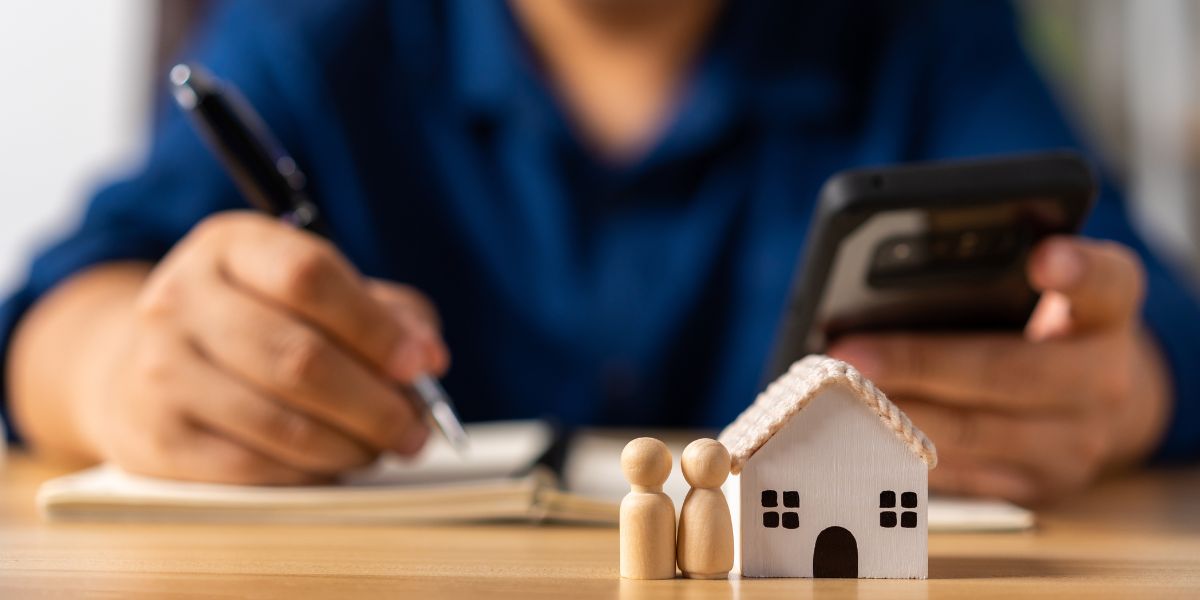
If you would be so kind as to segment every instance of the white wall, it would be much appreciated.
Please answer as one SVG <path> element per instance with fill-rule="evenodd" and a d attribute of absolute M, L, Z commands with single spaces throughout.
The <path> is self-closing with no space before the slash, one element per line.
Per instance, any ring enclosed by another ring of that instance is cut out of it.
<path fill-rule="evenodd" d="M 1173 252 L 1176 259 L 1190 258 L 1195 273 L 1200 252 L 1196 237 L 1200 222 L 1193 205 L 1200 195 L 1195 174 L 1198 129 L 1193 125 L 1200 102 L 1200 88 L 1195 70 L 1197 46 L 1194 40 L 1195 0 L 1140 0 L 1123 4 L 1124 12 L 1116 17 L 1127 24 L 1126 46 L 1129 50 L 1126 65 L 1128 103 L 1130 107 L 1133 197 L 1137 202 L 1137 214 L 1144 228 L 1157 233 L 1151 239 L 1162 237 L 1160 251 Z"/>
<path fill-rule="evenodd" d="M 22 276 L 29 257 L 55 233 L 71 224 L 96 186 L 136 163 L 143 151 L 148 123 L 149 91 L 146 75 L 150 65 L 155 4 L 150 0 L 3 0 L 0 4 L 0 294 L 6 293 Z"/>
<path fill-rule="evenodd" d="M 1200 44 L 1196 40 L 1200 27 L 1200 2 L 1189 0 L 1024 0 L 1027 38 L 1045 70 L 1124 182 L 1135 218 L 1144 238 L 1162 255 L 1186 270 L 1200 291 L 1200 157 L 1200 58 Z"/>

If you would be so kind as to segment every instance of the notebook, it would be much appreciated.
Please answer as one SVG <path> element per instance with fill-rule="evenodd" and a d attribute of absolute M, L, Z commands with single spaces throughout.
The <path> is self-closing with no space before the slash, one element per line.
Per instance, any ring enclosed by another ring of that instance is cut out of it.
<path fill-rule="evenodd" d="M 43 517 L 55 521 L 191 521 L 206 522 L 414 524 L 501 521 L 547 521 L 611 525 L 617 522 L 619 500 L 629 489 L 619 469 L 619 456 L 624 443 L 638 434 L 631 431 L 582 431 L 563 441 L 548 424 L 537 421 L 510 421 L 468 425 L 471 444 L 462 457 L 440 440 L 433 440 L 415 460 L 384 455 L 373 467 L 346 476 L 336 486 L 264 487 L 185 482 L 132 475 L 108 464 L 44 482 L 36 500 Z M 1033 513 L 1004 502 L 935 498 L 929 504 L 930 531 L 999 531 L 1027 529 L 1033 525 Z M 677 467 L 664 487 L 679 508 L 689 488 Z M 698 435 L 683 433 L 663 436 L 677 459 L 686 443 Z"/>
<path fill-rule="evenodd" d="M 110 520 L 330 523 L 417 523 L 537 520 L 606 523 L 616 522 L 615 506 L 611 501 L 585 498 L 562 491 L 553 470 L 539 463 L 554 441 L 554 433 L 547 424 L 535 421 L 484 423 L 468 427 L 471 443 L 461 456 L 441 440 L 432 441 L 414 461 L 387 454 L 369 469 L 349 474 L 338 485 L 291 487 L 240 486 L 167 480 L 130 474 L 108 464 L 44 482 L 36 499 L 42 515 L 49 520 Z"/>

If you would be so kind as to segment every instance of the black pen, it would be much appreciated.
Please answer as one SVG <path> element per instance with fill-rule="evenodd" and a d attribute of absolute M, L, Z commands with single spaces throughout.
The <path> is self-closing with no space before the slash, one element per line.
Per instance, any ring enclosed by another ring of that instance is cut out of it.
<path fill-rule="evenodd" d="M 296 163 L 283 149 L 259 116 L 235 88 L 218 80 L 199 65 L 179 64 L 172 68 L 169 76 L 172 92 L 177 104 L 186 112 L 223 164 L 248 202 L 255 208 L 276 216 L 295 226 L 325 236 L 326 232 L 318 210 L 305 191 L 305 176 Z M 453 448 L 461 452 L 466 448 L 468 438 L 443 387 L 429 374 L 420 374 L 412 385 L 434 423 Z"/>

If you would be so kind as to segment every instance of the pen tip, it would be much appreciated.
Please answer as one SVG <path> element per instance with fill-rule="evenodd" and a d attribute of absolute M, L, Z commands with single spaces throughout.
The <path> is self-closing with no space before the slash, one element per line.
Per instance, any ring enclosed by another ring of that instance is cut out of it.
<path fill-rule="evenodd" d="M 193 76 L 194 72 L 191 65 L 181 63 L 176 65 L 170 70 L 169 77 L 171 92 L 179 106 L 186 110 L 192 110 L 198 104 L 199 100 L 196 92 L 193 88 Z"/>
<path fill-rule="evenodd" d="M 190 78 L 192 73 L 192 69 L 189 65 L 182 63 L 174 65 L 169 73 L 169 80 L 173 86 L 182 86 L 186 84 Z"/>

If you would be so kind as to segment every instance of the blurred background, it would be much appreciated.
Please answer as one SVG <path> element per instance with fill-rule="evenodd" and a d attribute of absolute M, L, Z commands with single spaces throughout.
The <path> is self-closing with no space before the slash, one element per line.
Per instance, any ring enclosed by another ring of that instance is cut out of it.
<path fill-rule="evenodd" d="M 215 2 L 197 0 L 4 0 L 0 7 L 0 202 L 6 211 L 0 222 L 0 293 L 5 293 L 16 283 L 33 251 L 78 218 L 80 208 L 97 186 L 135 167 L 144 151 L 153 111 L 153 99 L 168 60 L 192 27 Z M 1200 0 L 1026 0 L 1021 3 L 1026 43 L 1081 129 L 1102 153 L 1131 196 L 1136 220 L 1158 251 L 1200 283 L 1200 88 Z"/>

